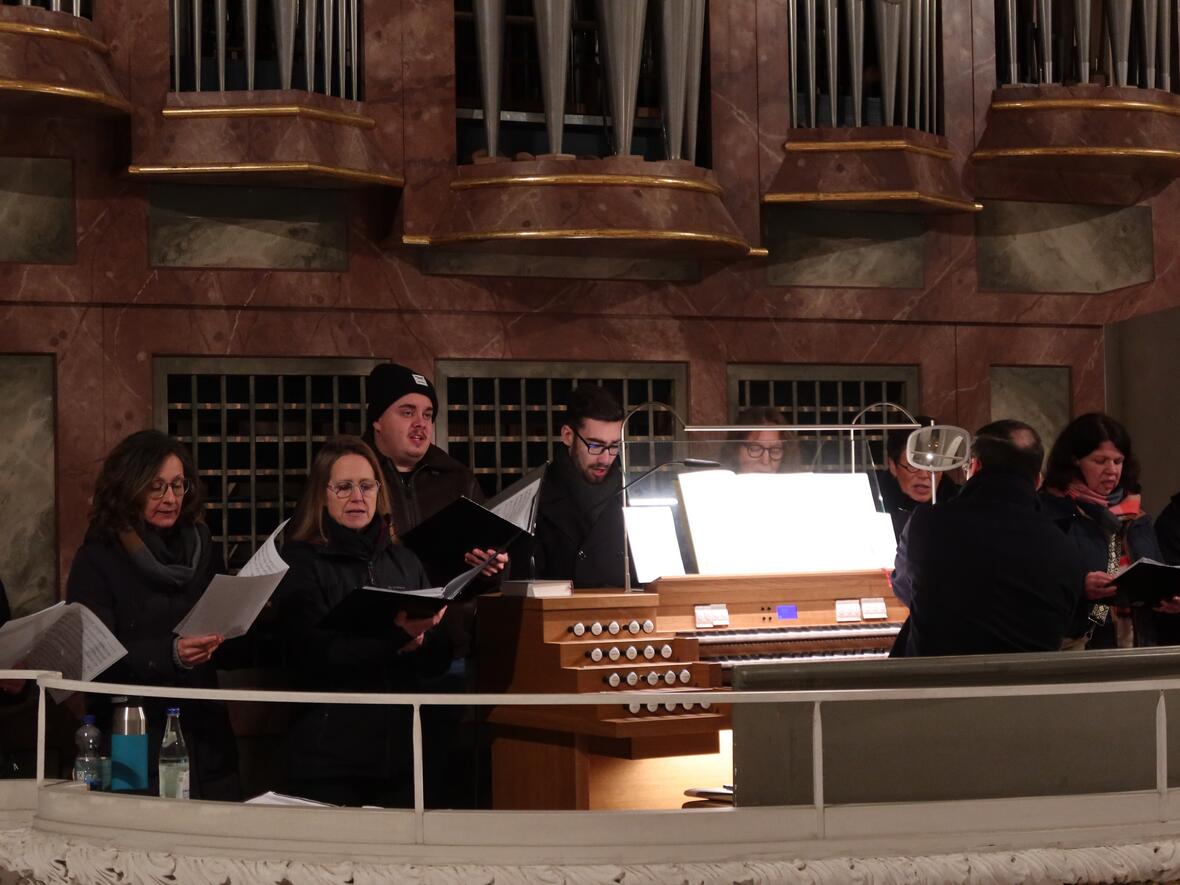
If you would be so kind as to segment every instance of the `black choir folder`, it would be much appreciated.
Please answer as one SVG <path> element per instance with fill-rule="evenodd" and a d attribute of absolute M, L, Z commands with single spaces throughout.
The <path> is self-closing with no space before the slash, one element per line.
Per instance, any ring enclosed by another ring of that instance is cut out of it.
<path fill-rule="evenodd" d="M 489 558 L 459 574 L 445 586 L 414 590 L 399 587 L 387 588 L 364 586 L 351 592 L 326 615 L 319 625 L 323 628 L 347 633 L 379 636 L 388 635 L 398 613 L 404 611 L 412 618 L 430 617 L 457 598 L 491 560 Z"/>
<path fill-rule="evenodd" d="M 1139 606 L 1146 605 L 1153 606 L 1161 601 L 1180 595 L 1180 566 L 1172 566 L 1147 558 L 1142 558 L 1120 570 L 1113 576 L 1116 592 L 1116 600 L 1123 605 Z"/>

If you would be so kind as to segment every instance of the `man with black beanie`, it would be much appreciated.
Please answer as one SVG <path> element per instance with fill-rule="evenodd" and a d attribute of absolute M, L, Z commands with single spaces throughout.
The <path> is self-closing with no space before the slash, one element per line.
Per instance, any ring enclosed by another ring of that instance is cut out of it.
<path fill-rule="evenodd" d="M 462 495 L 481 503 L 486 499 L 473 473 L 464 465 L 433 444 L 434 425 L 438 404 L 435 388 L 427 377 L 399 364 L 385 363 L 374 368 L 369 376 L 366 390 L 368 399 L 366 440 L 377 452 L 391 504 L 395 531 L 403 535 Z M 476 549 L 468 553 L 468 561 L 475 564 L 489 552 Z M 430 574 L 431 580 L 441 586 L 455 574 Z"/>

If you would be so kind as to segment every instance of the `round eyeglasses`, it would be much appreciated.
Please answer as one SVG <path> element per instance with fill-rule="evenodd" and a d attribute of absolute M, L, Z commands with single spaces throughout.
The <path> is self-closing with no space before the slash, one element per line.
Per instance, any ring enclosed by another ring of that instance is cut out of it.
<path fill-rule="evenodd" d="M 349 499 L 353 494 L 354 490 L 359 490 L 363 497 L 370 497 L 376 494 L 380 486 L 380 482 L 373 480 L 363 480 L 358 483 L 350 481 L 342 481 L 334 484 L 330 482 L 327 487 L 340 499 Z"/>
<path fill-rule="evenodd" d="M 159 500 L 165 497 L 168 490 L 171 490 L 176 498 L 181 498 L 191 489 L 192 485 L 188 479 L 177 479 L 169 483 L 159 480 L 153 481 L 148 488 L 148 497 L 154 500 Z"/>

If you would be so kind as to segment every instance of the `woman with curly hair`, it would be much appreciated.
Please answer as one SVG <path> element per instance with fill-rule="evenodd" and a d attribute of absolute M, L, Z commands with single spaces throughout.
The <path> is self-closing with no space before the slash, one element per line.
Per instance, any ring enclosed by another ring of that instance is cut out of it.
<path fill-rule="evenodd" d="M 203 506 L 193 461 L 183 444 L 161 432 L 147 429 L 127 436 L 106 456 L 95 487 L 89 530 L 73 561 L 67 584 L 67 600 L 84 604 L 96 614 L 127 649 L 128 654 L 103 674 L 107 681 L 162 686 L 216 688 L 216 666 L 223 639 L 219 634 L 181 638 L 172 632 L 224 566 L 203 519 Z M 221 702 L 181 700 L 182 723 L 190 758 L 192 798 L 240 800 L 236 746 L 225 706 Z M 144 702 L 148 728 L 149 790 L 155 790 L 156 758 L 166 720 L 166 708 L 177 702 L 151 697 Z M 94 711 L 109 728 L 110 706 L 96 703 Z"/>

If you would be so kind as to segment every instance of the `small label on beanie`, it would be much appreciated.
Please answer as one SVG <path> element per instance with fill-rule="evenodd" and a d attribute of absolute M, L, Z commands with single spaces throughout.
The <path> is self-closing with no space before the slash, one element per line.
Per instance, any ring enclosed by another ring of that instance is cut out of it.
<path fill-rule="evenodd" d="M 412 378 L 418 385 L 423 386 L 429 386 L 427 379 L 423 376 L 419 374 L 412 374 Z"/>

